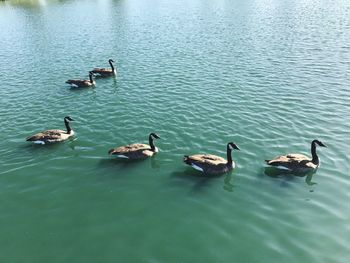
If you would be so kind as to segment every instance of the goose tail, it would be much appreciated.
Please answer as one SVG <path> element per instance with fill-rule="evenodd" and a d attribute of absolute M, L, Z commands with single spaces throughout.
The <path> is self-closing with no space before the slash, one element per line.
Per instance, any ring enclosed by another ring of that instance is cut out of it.
<path fill-rule="evenodd" d="M 26 141 L 33 141 L 34 140 L 33 136 L 30 136 L 26 138 Z"/>
<path fill-rule="evenodd" d="M 190 160 L 188 155 L 184 155 L 183 160 L 183 162 L 189 165 L 191 164 Z"/>

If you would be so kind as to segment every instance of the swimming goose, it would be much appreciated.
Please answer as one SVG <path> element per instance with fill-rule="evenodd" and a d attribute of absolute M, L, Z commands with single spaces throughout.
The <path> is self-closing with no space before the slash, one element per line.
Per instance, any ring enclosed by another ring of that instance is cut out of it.
<path fill-rule="evenodd" d="M 92 77 L 93 76 L 93 72 L 91 70 L 89 73 L 89 80 L 67 80 L 66 83 L 71 85 L 71 87 L 81 88 L 82 87 L 89 87 L 95 85 L 95 82 Z"/>
<path fill-rule="evenodd" d="M 26 138 L 26 141 L 30 141 L 35 143 L 36 144 L 41 144 L 43 145 L 47 143 L 60 142 L 66 140 L 71 137 L 74 136 L 74 132 L 70 127 L 70 126 L 69 122 L 74 120 L 71 117 L 67 116 L 64 118 L 64 122 L 67 130 L 66 131 L 62 130 L 48 130 L 40 132 L 34 135 L 30 136 Z"/>
<path fill-rule="evenodd" d="M 235 168 L 235 164 L 232 158 L 231 153 L 233 149 L 240 150 L 237 145 L 230 141 L 227 145 L 227 160 L 221 157 L 209 154 L 198 154 L 189 156 L 185 155 L 183 161 L 187 164 L 191 166 L 195 169 L 200 171 L 206 174 L 210 174 L 215 175 L 226 173 Z"/>
<path fill-rule="evenodd" d="M 110 69 L 108 68 L 95 68 L 91 71 L 95 74 L 98 74 L 100 78 L 101 77 L 107 77 L 116 75 L 116 70 L 113 65 L 112 62 L 115 62 L 111 59 L 108 60 L 108 61 L 111 67 Z"/>
<path fill-rule="evenodd" d="M 313 140 L 311 143 L 311 149 L 312 159 L 304 155 L 300 154 L 289 154 L 275 157 L 274 159 L 270 160 L 265 160 L 266 163 L 277 168 L 282 169 L 293 171 L 301 171 L 314 170 L 318 168 L 320 164 L 320 160 L 316 152 L 316 146 L 327 147 L 321 141 L 317 140 Z"/>
<path fill-rule="evenodd" d="M 149 145 L 145 144 L 139 144 L 139 143 L 122 146 L 109 150 L 109 154 L 120 158 L 124 158 L 133 160 L 137 159 L 141 159 L 153 156 L 154 154 L 158 152 L 158 148 L 154 146 L 154 139 L 160 139 L 160 138 L 157 134 L 153 133 L 152 132 L 149 136 Z"/>

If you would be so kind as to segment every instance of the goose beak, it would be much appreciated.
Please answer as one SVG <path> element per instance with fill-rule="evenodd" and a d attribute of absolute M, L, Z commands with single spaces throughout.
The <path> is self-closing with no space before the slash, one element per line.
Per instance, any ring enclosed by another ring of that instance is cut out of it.
<path fill-rule="evenodd" d="M 237 150 L 241 150 L 240 149 L 236 144 L 233 144 L 233 149 Z"/>

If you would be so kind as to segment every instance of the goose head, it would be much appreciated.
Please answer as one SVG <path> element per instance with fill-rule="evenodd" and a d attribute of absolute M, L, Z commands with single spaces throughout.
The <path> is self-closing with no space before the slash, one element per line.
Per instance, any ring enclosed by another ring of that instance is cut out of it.
<path fill-rule="evenodd" d="M 154 139 L 160 139 L 160 138 L 157 134 L 153 133 L 150 133 L 149 136 L 149 143 L 151 147 L 151 150 L 155 152 L 158 152 L 158 149 L 159 148 L 155 147 L 154 143 Z"/>
<path fill-rule="evenodd" d="M 108 63 L 112 63 L 113 62 L 114 64 L 114 60 L 112 59 L 107 60 L 110 62 Z"/>
<path fill-rule="evenodd" d="M 155 133 L 150 133 L 149 137 L 152 139 L 160 139 L 160 137 Z"/>
<path fill-rule="evenodd" d="M 240 150 L 238 146 L 234 143 L 233 142 L 229 142 L 227 145 L 228 149 L 233 150 Z"/>
<path fill-rule="evenodd" d="M 64 117 L 65 122 L 75 121 L 69 116 L 65 116 L 67 117 Z"/>
<path fill-rule="evenodd" d="M 316 139 L 315 140 L 314 139 L 312 143 L 314 143 L 321 147 L 328 147 L 320 141 Z"/>

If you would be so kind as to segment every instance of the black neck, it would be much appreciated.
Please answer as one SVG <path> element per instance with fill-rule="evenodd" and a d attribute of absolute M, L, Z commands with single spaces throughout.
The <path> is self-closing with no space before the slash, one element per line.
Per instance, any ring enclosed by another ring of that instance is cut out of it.
<path fill-rule="evenodd" d="M 319 159 L 316 152 L 316 143 L 313 141 L 312 140 L 311 146 L 312 162 L 312 163 L 317 164 L 319 163 Z"/>
<path fill-rule="evenodd" d="M 111 67 L 112 71 L 114 71 L 114 67 L 111 60 L 110 62 L 109 60 L 109 63 Z"/>
<path fill-rule="evenodd" d="M 150 135 L 149 138 L 149 144 L 151 148 L 152 151 L 155 152 L 154 138 Z"/>
<path fill-rule="evenodd" d="M 227 145 L 227 163 L 228 165 L 232 165 L 232 157 L 231 153 L 232 151 L 229 145 Z"/>
<path fill-rule="evenodd" d="M 90 83 L 94 83 L 93 82 L 92 74 L 89 74 Z"/>
<path fill-rule="evenodd" d="M 68 121 L 65 119 L 64 122 L 67 130 L 67 134 L 70 134 L 71 133 L 71 129 Z"/>

